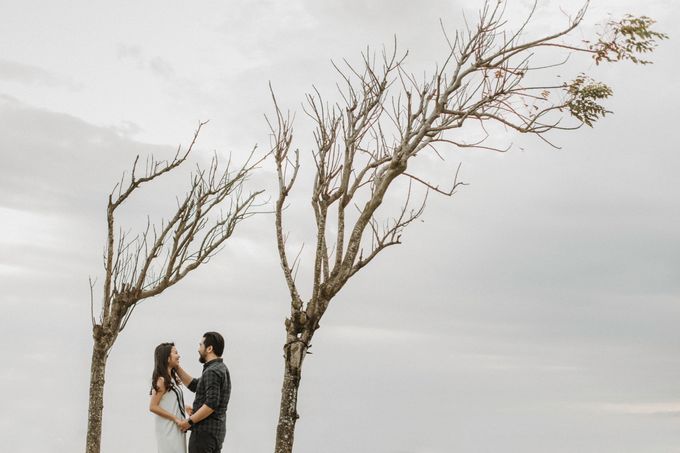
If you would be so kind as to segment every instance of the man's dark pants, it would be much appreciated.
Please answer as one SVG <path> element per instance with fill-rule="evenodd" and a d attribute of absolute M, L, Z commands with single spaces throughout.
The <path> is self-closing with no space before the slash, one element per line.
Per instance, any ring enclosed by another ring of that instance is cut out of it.
<path fill-rule="evenodd" d="M 221 453 L 222 443 L 214 434 L 207 432 L 192 432 L 189 440 L 188 451 L 190 453 Z"/>

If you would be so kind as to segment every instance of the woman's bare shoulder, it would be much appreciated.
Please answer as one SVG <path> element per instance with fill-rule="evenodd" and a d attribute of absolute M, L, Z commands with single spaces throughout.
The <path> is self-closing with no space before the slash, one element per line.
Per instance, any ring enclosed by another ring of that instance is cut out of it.
<path fill-rule="evenodd" d="M 166 390 L 166 386 L 165 379 L 161 376 L 159 376 L 156 382 L 156 386 L 158 390 L 159 393 L 164 393 Z"/>

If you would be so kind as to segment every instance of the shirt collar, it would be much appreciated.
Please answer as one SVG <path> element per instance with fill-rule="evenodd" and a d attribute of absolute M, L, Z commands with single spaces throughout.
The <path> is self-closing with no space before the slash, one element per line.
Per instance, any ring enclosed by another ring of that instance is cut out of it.
<path fill-rule="evenodd" d="M 203 365 L 203 370 L 205 370 L 210 366 L 213 364 L 221 362 L 223 362 L 223 359 L 221 358 L 217 358 L 207 362 Z"/>

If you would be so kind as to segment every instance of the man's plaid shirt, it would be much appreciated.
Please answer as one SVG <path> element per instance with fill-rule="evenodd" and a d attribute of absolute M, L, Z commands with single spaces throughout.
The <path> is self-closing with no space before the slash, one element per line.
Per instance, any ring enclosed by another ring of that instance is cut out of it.
<path fill-rule="evenodd" d="M 226 412 L 231 390 L 231 385 L 229 371 L 221 358 L 218 358 L 204 364 L 202 375 L 200 378 L 194 378 L 188 386 L 189 390 L 196 393 L 193 405 L 193 409 L 194 413 L 204 404 L 214 410 L 212 414 L 199 422 L 193 425 L 192 430 L 195 432 L 208 432 L 217 436 L 218 439 L 224 439 L 226 432 Z"/>

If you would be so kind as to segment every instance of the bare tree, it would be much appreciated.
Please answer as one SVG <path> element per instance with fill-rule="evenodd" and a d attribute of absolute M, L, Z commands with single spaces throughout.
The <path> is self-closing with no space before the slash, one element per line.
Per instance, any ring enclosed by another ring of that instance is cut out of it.
<path fill-rule="evenodd" d="M 100 449 L 106 362 L 112 347 L 129 320 L 136 306 L 142 301 L 157 295 L 179 282 L 191 272 L 209 261 L 232 234 L 239 223 L 254 214 L 255 202 L 262 191 L 244 193 L 244 184 L 253 170 L 261 163 L 262 159 L 255 161 L 251 152 L 247 162 L 237 169 L 232 169 L 229 162 L 224 169 L 220 169 L 216 155 L 207 170 L 197 169 L 191 176 L 189 188 L 186 194 L 178 199 L 176 209 L 171 217 L 157 225 L 148 220 L 146 229 L 132 238 L 116 226 L 115 221 L 120 208 L 138 188 L 181 166 L 193 150 L 200 131 L 205 123 L 200 123 L 187 150 L 179 148 L 171 161 L 157 161 L 152 157 L 148 159 L 143 177 L 136 174 L 139 156 L 135 159 L 129 178 L 123 177 L 110 194 L 106 211 L 107 227 L 107 241 L 104 253 L 104 269 L 103 298 L 98 318 L 95 318 L 94 285 L 91 280 L 91 317 L 94 343 L 92 352 L 86 453 L 98 453 Z"/>
<path fill-rule="evenodd" d="M 491 123 L 547 140 L 546 133 L 557 130 L 570 131 L 593 123 L 609 112 L 599 103 L 613 94 L 609 87 L 583 74 L 566 83 L 553 78 L 550 69 L 563 63 L 567 54 L 586 54 L 599 63 L 625 60 L 645 64 L 639 55 L 651 51 L 665 35 L 652 30 L 653 19 L 629 16 L 617 22 L 609 22 L 592 42 L 568 39 L 583 20 L 587 4 L 560 30 L 550 35 L 532 39 L 523 38 L 534 11 L 516 31 L 507 31 L 504 17 L 506 1 L 488 0 L 478 15 L 477 24 L 446 38 L 450 50 L 432 77 L 421 82 L 403 68 L 406 55 L 384 50 L 378 58 L 367 51 L 360 69 L 347 63 L 338 69 L 341 103 L 327 103 L 317 89 L 307 95 L 303 110 L 313 123 L 315 144 L 312 155 L 316 170 L 310 197 L 316 229 L 311 294 L 303 299 L 295 278 L 300 258 L 290 259 L 283 222 L 288 199 L 301 169 L 299 150 L 293 148 L 292 115 L 283 113 L 272 92 L 276 115 L 270 122 L 279 187 L 275 211 L 276 233 L 280 262 L 290 295 L 290 316 L 285 320 L 284 371 L 275 453 L 292 453 L 302 366 L 326 309 L 350 278 L 372 261 L 383 249 L 401 243 L 401 232 L 423 213 L 428 192 L 452 196 L 462 183 L 457 174 L 444 190 L 427 176 L 408 171 L 413 158 L 428 151 L 441 158 L 442 147 L 506 150 L 486 141 Z M 388 197 L 398 195 L 402 209 L 385 220 L 379 220 L 378 209 Z M 535 64 L 537 54 L 556 59 L 556 64 Z M 468 140 L 471 125 L 483 134 L 482 140 Z M 395 181 L 405 180 L 409 190 L 397 194 Z M 419 202 L 412 201 L 416 185 L 425 193 Z"/>

